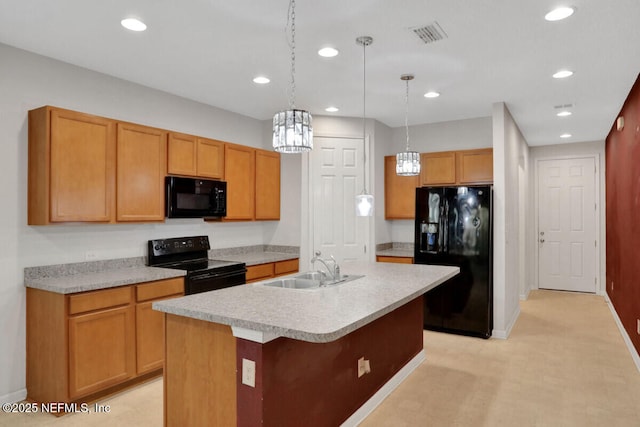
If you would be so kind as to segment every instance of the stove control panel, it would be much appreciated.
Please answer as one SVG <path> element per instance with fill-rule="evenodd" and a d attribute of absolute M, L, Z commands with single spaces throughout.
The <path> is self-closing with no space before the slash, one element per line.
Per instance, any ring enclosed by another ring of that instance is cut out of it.
<path fill-rule="evenodd" d="M 148 241 L 148 255 L 150 259 L 169 255 L 184 254 L 194 252 L 206 251 L 210 249 L 210 246 L 208 236 L 193 236 L 191 237 L 175 238 L 151 240 Z"/>

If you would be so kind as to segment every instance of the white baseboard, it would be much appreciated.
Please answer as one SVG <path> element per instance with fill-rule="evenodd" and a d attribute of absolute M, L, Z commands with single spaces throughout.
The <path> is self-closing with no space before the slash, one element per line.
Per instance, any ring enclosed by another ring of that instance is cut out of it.
<path fill-rule="evenodd" d="M 492 338 L 503 339 L 507 339 L 511 332 L 520 314 L 520 309 L 519 304 L 512 317 L 512 318 L 507 326 L 508 327 L 504 330 L 493 329 L 492 334 Z"/>
<path fill-rule="evenodd" d="M 371 412 L 383 402 L 385 398 L 403 382 L 426 358 L 426 354 L 424 350 L 422 350 L 402 368 L 386 383 L 366 402 L 343 423 L 340 427 L 354 427 L 360 424 Z"/>
<path fill-rule="evenodd" d="M 608 295 L 605 292 L 605 300 L 612 314 L 625 343 L 639 372 L 640 372 L 640 355 L 634 346 L 616 311 Z"/>
<path fill-rule="evenodd" d="M 27 391 L 26 388 L 17 391 L 0 396 L 0 404 L 11 403 L 19 402 L 25 400 L 27 395 Z"/>

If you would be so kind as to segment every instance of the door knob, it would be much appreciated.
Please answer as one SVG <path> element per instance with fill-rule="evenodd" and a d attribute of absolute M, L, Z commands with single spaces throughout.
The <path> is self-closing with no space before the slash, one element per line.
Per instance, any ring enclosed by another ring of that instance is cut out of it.
<path fill-rule="evenodd" d="M 540 239 L 540 243 L 544 243 L 546 241 L 544 239 Z"/>

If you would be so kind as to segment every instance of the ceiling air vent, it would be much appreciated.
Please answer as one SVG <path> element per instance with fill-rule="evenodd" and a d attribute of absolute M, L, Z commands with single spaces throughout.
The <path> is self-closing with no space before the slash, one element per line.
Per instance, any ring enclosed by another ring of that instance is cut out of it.
<path fill-rule="evenodd" d="M 444 39 L 448 37 L 447 35 L 438 23 L 435 21 L 425 26 L 409 28 L 415 35 L 419 37 L 421 41 L 425 44 L 432 43 Z"/>

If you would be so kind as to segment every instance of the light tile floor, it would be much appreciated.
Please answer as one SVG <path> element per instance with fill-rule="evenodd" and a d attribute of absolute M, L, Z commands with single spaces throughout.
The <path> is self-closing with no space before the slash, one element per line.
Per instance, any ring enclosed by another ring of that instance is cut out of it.
<path fill-rule="evenodd" d="M 405 426 L 516 427 L 640 427 L 640 376 L 602 296 L 549 291 L 533 291 L 527 301 L 521 303 L 521 314 L 508 340 L 489 339 L 485 340 L 431 332 L 423 333 L 427 360 L 403 383 L 362 423 L 363 427 Z M 162 426 L 162 380 L 157 380 L 101 401 L 112 408 L 109 414 L 73 414 L 58 418 L 44 414 L 0 414 L 0 426 Z"/>

